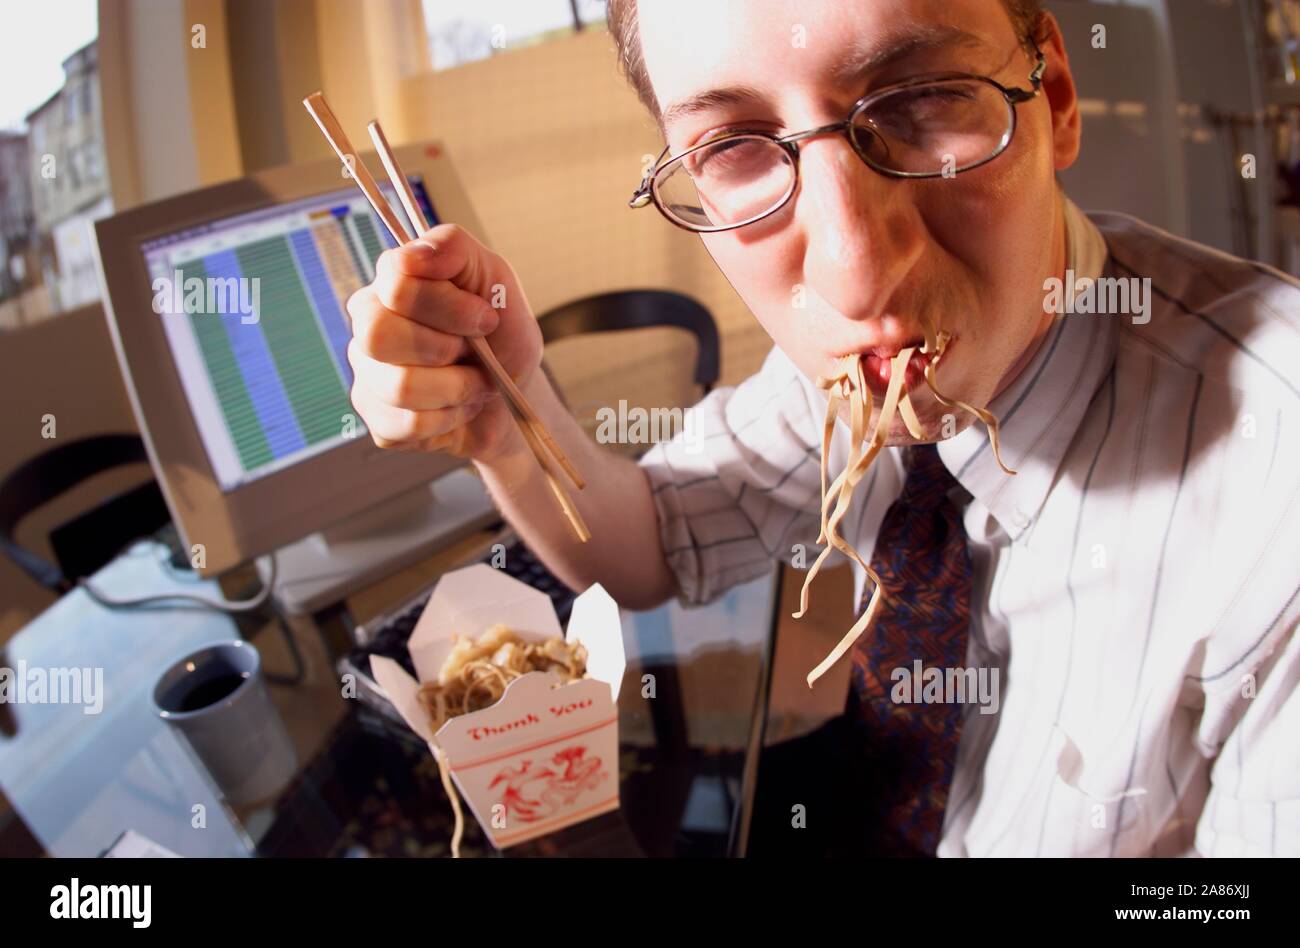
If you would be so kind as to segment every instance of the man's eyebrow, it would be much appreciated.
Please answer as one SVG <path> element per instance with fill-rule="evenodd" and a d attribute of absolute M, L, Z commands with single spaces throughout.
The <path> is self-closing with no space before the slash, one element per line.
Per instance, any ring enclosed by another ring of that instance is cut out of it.
<path fill-rule="evenodd" d="M 763 99 L 763 93 L 751 86 L 731 86 L 711 90 L 691 96 L 671 105 L 663 111 L 662 124 L 666 127 L 689 116 L 731 105 L 743 104 L 757 101 Z"/>
<path fill-rule="evenodd" d="M 909 58 L 944 47 L 965 47 L 986 45 L 979 37 L 955 27 L 944 25 L 913 27 L 899 34 L 889 35 L 852 48 L 831 67 L 830 74 L 837 85 L 854 86 L 872 73 Z M 709 90 L 683 99 L 663 109 L 661 121 L 664 129 L 686 117 L 729 106 L 756 102 L 764 98 L 764 94 L 753 86 L 735 85 Z"/>
<path fill-rule="evenodd" d="M 982 47 L 988 45 L 980 37 L 956 27 L 945 25 L 929 25 L 919 28 L 914 27 L 903 32 L 851 48 L 830 70 L 831 77 L 838 83 L 851 86 L 872 74 L 913 57 L 940 49 Z"/>

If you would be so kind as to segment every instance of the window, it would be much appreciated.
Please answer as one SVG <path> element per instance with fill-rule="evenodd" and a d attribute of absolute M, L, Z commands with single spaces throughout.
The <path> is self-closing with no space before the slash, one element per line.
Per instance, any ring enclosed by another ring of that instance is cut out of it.
<path fill-rule="evenodd" d="M 69 188 L 74 191 L 79 190 L 82 186 L 84 174 L 84 150 L 82 146 L 70 144 L 67 148 L 66 171 L 66 182 Z"/>
<path fill-rule="evenodd" d="M 579 28 L 604 25 L 605 0 L 423 0 L 423 12 L 433 68 L 439 70 L 486 58 L 504 50 L 517 48 L 572 34 Z"/>
<path fill-rule="evenodd" d="M 92 142 L 86 146 L 84 153 L 84 163 L 85 175 L 90 183 L 97 183 L 103 178 L 103 166 L 102 157 L 99 146 Z"/>
<path fill-rule="evenodd" d="M 0 326 L 14 325 L 20 312 L 22 326 L 46 318 L 99 295 L 91 242 L 83 238 L 90 221 L 111 211 L 99 109 L 95 43 L 98 31 L 99 0 L 60 0 L 56 3 L 4 3 L 3 25 L 0 29 L 0 130 L 26 136 L 26 175 L 5 183 L 27 191 L 20 202 L 0 203 L 0 233 L 8 234 L 10 248 L 19 247 L 29 263 L 20 279 L 0 265 Z"/>

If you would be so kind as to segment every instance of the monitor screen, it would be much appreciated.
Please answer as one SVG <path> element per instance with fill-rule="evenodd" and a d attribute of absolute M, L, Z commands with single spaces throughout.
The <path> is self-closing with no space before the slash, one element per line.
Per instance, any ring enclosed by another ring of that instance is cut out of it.
<path fill-rule="evenodd" d="M 162 323 L 173 360 L 218 485 L 225 493 L 347 442 L 366 430 L 348 400 L 353 378 L 346 354 L 350 331 L 345 306 L 353 292 L 373 279 L 375 260 L 393 241 L 358 189 L 350 186 L 314 197 L 217 220 L 152 239 L 141 245 L 153 293 L 153 309 Z M 412 177 L 413 189 L 429 221 L 437 221 L 421 179 Z M 386 197 L 396 206 L 392 188 L 384 184 Z"/>

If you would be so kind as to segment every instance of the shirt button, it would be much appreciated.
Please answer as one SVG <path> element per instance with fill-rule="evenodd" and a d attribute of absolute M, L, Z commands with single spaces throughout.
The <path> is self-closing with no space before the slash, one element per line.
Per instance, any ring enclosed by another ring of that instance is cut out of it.
<path fill-rule="evenodd" d="M 1020 507 L 1014 507 L 1012 518 L 1014 524 L 1021 529 L 1028 527 L 1030 523 L 1030 519 Z"/>

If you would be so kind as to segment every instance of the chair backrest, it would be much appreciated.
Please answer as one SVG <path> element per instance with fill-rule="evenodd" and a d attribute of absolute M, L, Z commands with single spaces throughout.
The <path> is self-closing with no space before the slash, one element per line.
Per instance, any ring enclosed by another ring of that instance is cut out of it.
<path fill-rule="evenodd" d="M 142 440 L 136 434 L 116 434 L 90 437 L 59 445 L 24 462 L 0 482 L 0 551 L 37 582 L 55 592 L 65 591 L 71 584 L 62 569 L 16 543 L 14 536 L 16 527 L 28 514 L 99 472 L 123 465 L 148 461 Z M 82 516 L 94 519 L 95 527 L 93 545 L 99 550 L 109 550 L 109 557 L 134 536 L 150 532 L 160 526 L 155 515 L 144 521 L 112 516 L 111 505 L 123 501 L 135 512 L 141 511 L 140 487 Z M 157 504 L 146 505 L 156 513 L 160 505 L 166 521 L 161 494 L 157 493 Z M 150 493 L 157 492 L 157 485 L 151 482 L 142 488 Z M 97 559 L 92 553 L 87 562 Z M 84 559 L 87 551 L 79 549 Z"/>
<path fill-rule="evenodd" d="M 564 304 L 541 315 L 538 319 L 545 343 L 580 334 L 657 327 L 677 327 L 689 331 L 696 337 L 698 348 L 694 380 L 707 394 L 717 382 L 720 374 L 720 338 L 716 324 L 708 309 L 694 299 L 674 292 L 658 290 L 624 290 L 595 295 Z"/>

